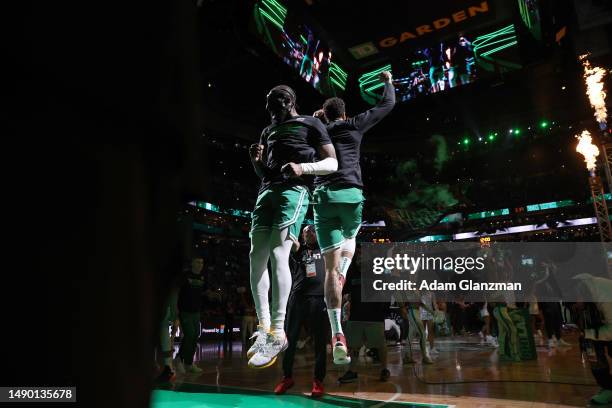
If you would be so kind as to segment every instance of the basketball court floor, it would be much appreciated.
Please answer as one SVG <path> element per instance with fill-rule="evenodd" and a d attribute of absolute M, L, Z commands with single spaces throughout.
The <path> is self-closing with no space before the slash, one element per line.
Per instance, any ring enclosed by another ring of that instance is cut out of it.
<path fill-rule="evenodd" d="M 481 343 L 477 335 L 437 339 L 436 346 L 440 352 L 434 356 L 435 365 L 401 365 L 401 346 L 389 346 L 389 367 L 391 378 L 386 382 L 379 382 L 378 377 L 381 367 L 367 358 L 360 358 L 357 382 L 341 385 L 336 381 L 346 369 L 328 363 L 325 384 L 326 397 L 317 400 L 309 397 L 313 372 L 313 351 L 307 347 L 297 352 L 294 371 L 295 386 L 284 396 L 275 396 L 272 390 L 282 375 L 280 361 L 268 369 L 258 370 L 249 369 L 240 342 L 234 342 L 232 352 L 224 351 L 220 343 L 201 343 L 195 358 L 203 373 L 196 375 L 179 375 L 174 384 L 158 387 L 153 393 L 152 408 L 225 407 L 239 406 L 255 407 L 326 407 L 330 406 L 351 407 L 455 407 L 459 408 L 486 407 L 587 407 L 590 397 L 599 390 L 591 375 L 588 362 L 583 358 L 579 349 L 577 337 L 567 337 L 573 347 L 548 350 L 541 341 L 537 347 L 537 360 L 518 362 L 499 362 L 495 348 Z M 415 342 L 412 350 L 419 350 Z"/>

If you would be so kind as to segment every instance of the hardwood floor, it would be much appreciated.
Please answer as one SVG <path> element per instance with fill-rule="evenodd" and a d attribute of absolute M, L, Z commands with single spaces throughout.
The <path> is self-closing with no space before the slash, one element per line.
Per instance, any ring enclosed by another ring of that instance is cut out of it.
<path fill-rule="evenodd" d="M 357 368 L 358 381 L 348 384 L 338 384 L 337 380 L 344 372 L 346 368 L 335 366 L 328 360 L 325 390 L 328 394 L 348 397 L 386 401 L 406 401 L 418 403 L 453 405 L 460 408 L 467 407 L 549 407 L 586 406 L 590 398 L 598 389 L 591 375 L 588 362 L 582 359 L 576 338 L 568 338 L 573 347 L 549 350 L 543 346 L 537 346 L 538 360 L 518 362 L 498 362 L 496 349 L 480 343 L 478 336 L 466 336 L 457 338 L 438 338 L 436 345 L 440 352 L 434 357 L 435 365 L 401 365 L 401 346 L 389 346 L 388 358 L 391 377 L 387 382 L 379 382 L 380 365 L 361 359 Z M 199 366 L 205 371 L 199 376 L 190 375 L 179 376 L 177 382 L 228 386 L 256 390 L 271 391 L 282 375 L 280 361 L 270 368 L 259 370 L 249 369 L 239 343 L 234 343 L 234 352 L 225 354 L 219 344 L 205 343 L 201 344 L 196 356 Z M 290 393 L 309 393 L 312 382 L 313 364 L 312 349 L 306 348 L 297 352 L 294 369 L 295 386 L 291 389 Z M 415 343 L 412 350 L 419 350 Z"/>

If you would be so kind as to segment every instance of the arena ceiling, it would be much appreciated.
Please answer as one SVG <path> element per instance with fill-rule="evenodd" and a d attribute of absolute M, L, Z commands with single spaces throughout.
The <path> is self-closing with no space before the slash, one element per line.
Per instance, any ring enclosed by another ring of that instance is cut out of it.
<path fill-rule="evenodd" d="M 351 68 L 362 67 L 387 59 L 397 58 L 412 48 L 438 40 L 457 36 L 457 34 L 499 24 L 512 18 L 514 2 L 494 0 L 437 0 L 433 2 L 425 2 L 382 0 L 374 2 L 358 2 L 347 0 L 306 0 L 296 1 L 293 9 L 297 13 L 304 14 L 314 23 L 318 24 L 332 46 Z"/>

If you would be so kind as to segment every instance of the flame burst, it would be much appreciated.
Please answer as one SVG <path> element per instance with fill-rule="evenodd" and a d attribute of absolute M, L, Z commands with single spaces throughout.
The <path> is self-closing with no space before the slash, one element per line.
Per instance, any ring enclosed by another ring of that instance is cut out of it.
<path fill-rule="evenodd" d="M 603 79 L 607 72 L 606 70 L 600 67 L 592 67 L 585 54 L 579 57 L 584 68 L 584 76 L 587 88 L 586 94 L 587 93 L 591 105 L 595 111 L 594 115 L 598 123 L 604 128 L 607 120 L 607 111 L 605 103 L 606 94 L 604 88 Z"/>
<path fill-rule="evenodd" d="M 577 135 L 576 137 L 579 141 L 577 146 L 576 151 L 584 156 L 584 160 L 589 171 L 594 171 L 596 167 L 596 159 L 599 154 L 599 150 L 597 146 L 592 143 L 592 138 L 590 133 L 586 130 L 581 133 L 580 137 Z"/>

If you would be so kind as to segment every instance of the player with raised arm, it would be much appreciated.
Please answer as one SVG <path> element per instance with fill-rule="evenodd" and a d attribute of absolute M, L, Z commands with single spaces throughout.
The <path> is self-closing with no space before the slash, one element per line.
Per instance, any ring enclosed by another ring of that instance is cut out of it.
<path fill-rule="evenodd" d="M 344 101 L 339 98 L 331 98 L 325 101 L 323 108 L 327 122 L 326 127 L 336 150 L 338 162 L 338 171 L 329 175 L 317 177 L 315 181 L 316 188 L 314 192 L 314 218 L 318 241 L 325 258 L 326 268 L 325 295 L 332 332 L 333 356 L 335 364 L 350 364 L 346 341 L 341 324 L 341 308 L 342 290 L 348 269 L 355 252 L 356 237 L 362 222 L 363 194 L 363 184 L 360 165 L 360 147 L 364 134 L 391 112 L 395 104 L 395 92 L 390 71 L 381 72 L 380 78 L 384 85 L 384 91 L 382 99 L 376 106 L 352 118 L 347 118 Z"/>

